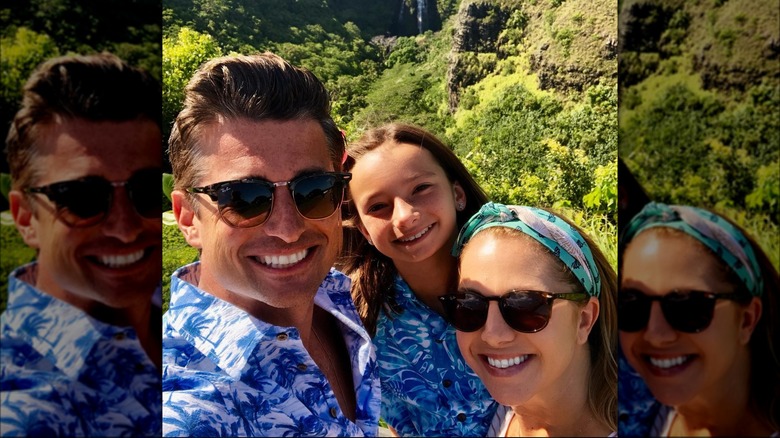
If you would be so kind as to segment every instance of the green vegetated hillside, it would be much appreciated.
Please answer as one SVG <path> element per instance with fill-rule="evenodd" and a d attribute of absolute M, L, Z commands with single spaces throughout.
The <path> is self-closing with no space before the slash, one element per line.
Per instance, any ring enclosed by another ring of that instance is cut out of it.
<path fill-rule="evenodd" d="M 652 198 L 664 202 L 705 206 L 719 210 L 749 230 L 760 242 L 776 266 L 780 266 L 780 66 L 780 8 L 775 0 L 666 0 L 662 1 L 624 0 L 620 7 L 620 155 Z"/>
<path fill-rule="evenodd" d="M 418 21 L 418 0 L 367 1 L 261 0 L 250 3 L 232 0 L 167 0 L 163 2 L 164 30 L 163 54 L 164 116 L 168 126 L 181 106 L 181 90 L 196 67 L 206 59 L 223 54 L 272 51 L 317 73 L 334 96 L 334 116 L 352 140 L 371 127 L 393 121 L 413 122 L 427 128 L 450 144 L 495 201 L 559 208 L 593 233 L 614 262 L 615 258 L 617 114 L 617 2 L 608 1 L 562 0 L 426 0 L 424 17 Z"/>

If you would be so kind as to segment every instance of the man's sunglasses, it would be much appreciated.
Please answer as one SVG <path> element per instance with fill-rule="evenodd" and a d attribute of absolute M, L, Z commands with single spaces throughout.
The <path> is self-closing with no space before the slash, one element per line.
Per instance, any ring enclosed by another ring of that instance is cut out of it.
<path fill-rule="evenodd" d="M 255 227 L 264 223 L 272 213 L 275 187 L 287 186 L 293 199 L 298 212 L 304 217 L 310 219 L 323 219 L 331 216 L 337 210 L 343 199 L 345 187 L 351 178 L 351 173 L 324 172 L 297 177 L 291 181 L 271 182 L 256 178 L 251 178 L 217 183 L 202 187 L 195 187 L 188 189 L 189 192 L 207 194 L 217 205 L 220 216 L 225 223 L 232 227 L 241 228 Z"/>
<path fill-rule="evenodd" d="M 677 331 L 688 333 L 697 333 L 706 329 L 710 324 L 713 318 L 715 305 L 718 299 L 726 299 L 742 302 L 750 298 L 743 292 L 719 294 L 697 291 L 673 291 L 662 296 L 649 296 L 637 290 L 629 289 L 620 291 L 618 295 L 618 329 L 627 332 L 638 332 L 647 326 L 653 301 L 659 301 L 662 312 L 668 324 Z"/>
<path fill-rule="evenodd" d="M 500 296 L 486 297 L 469 289 L 457 293 L 438 297 L 443 305 L 446 319 L 459 331 L 468 332 L 473 332 L 483 327 L 487 319 L 490 301 L 498 301 L 500 313 L 507 325 L 518 332 L 531 333 L 540 331 L 546 327 L 551 317 L 552 306 L 554 299 L 563 299 L 575 301 L 581 301 L 588 297 L 586 293 L 571 293 L 555 294 L 547 292 L 514 290 Z"/>
<path fill-rule="evenodd" d="M 137 171 L 126 181 L 110 181 L 100 176 L 88 176 L 83 178 L 55 183 L 45 186 L 26 188 L 24 192 L 34 194 L 42 194 L 55 204 L 57 217 L 68 226 L 75 227 L 82 227 L 94 225 L 102 221 L 107 217 L 112 205 L 115 188 L 124 187 L 126 193 L 138 214 L 146 218 L 155 218 L 160 219 L 162 213 L 161 192 L 161 169 L 150 168 Z"/>

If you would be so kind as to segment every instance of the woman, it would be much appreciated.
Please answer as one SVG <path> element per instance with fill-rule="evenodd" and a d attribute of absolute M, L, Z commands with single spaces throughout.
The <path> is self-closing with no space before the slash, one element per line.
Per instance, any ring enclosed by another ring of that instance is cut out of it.
<path fill-rule="evenodd" d="M 613 270 L 597 247 L 582 232 L 561 217 L 547 211 L 535 208 L 488 203 L 463 227 L 453 253 L 460 254 L 460 279 L 456 293 L 441 297 L 448 318 L 456 328 L 458 345 L 468 364 L 480 377 L 492 396 L 501 404 L 488 434 L 492 436 L 613 436 L 616 429 L 617 369 L 614 353 L 616 346 L 616 278 Z"/>
<path fill-rule="evenodd" d="M 348 146 L 349 157 L 345 167 L 353 175 L 349 188 L 354 216 L 347 222 L 345 243 L 347 257 L 342 262 L 341 269 L 353 278 L 353 296 L 369 333 L 374 336 L 382 390 L 382 417 L 397 434 L 411 436 L 473 436 L 486 434 L 496 406 L 477 376 L 466 366 L 457 348 L 454 329 L 441 316 L 442 309 L 437 297 L 455 286 L 457 279 L 456 258 L 449 254 L 459 228 L 486 200 L 485 195 L 452 151 L 433 135 L 418 127 L 400 124 L 391 124 L 365 133 L 359 141 Z"/>
<path fill-rule="evenodd" d="M 621 393 L 621 433 L 659 436 L 724 435 L 768 436 L 777 433 L 780 404 L 780 369 L 778 365 L 777 318 L 778 277 L 776 271 L 760 248 L 739 227 L 710 211 L 693 207 L 650 203 L 628 224 L 621 238 L 621 271 L 619 301 L 619 334 L 621 349 L 626 361 L 620 372 L 621 387 L 642 389 L 636 373 L 648 387 L 654 399 L 644 399 L 636 392 Z"/>

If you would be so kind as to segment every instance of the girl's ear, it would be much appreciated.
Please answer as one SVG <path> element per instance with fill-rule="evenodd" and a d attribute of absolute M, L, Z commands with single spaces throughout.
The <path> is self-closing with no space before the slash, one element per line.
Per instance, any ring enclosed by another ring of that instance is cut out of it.
<path fill-rule="evenodd" d="M 373 246 L 373 242 L 370 237 L 370 236 L 365 227 L 362 223 L 358 221 L 356 225 L 357 228 L 364 237 L 367 240 L 369 244 Z"/>
<path fill-rule="evenodd" d="M 453 192 L 456 208 L 458 211 L 462 211 L 466 208 L 467 198 L 465 192 L 459 182 L 453 182 Z"/>

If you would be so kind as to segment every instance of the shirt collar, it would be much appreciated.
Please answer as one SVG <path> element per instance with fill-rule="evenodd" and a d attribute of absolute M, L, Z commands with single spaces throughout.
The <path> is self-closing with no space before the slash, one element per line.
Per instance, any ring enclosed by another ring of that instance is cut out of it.
<path fill-rule="evenodd" d="M 96 343 L 107 338 L 123 339 L 136 337 L 135 331 L 130 327 L 119 327 L 96 320 L 80 309 L 41 291 L 33 286 L 37 277 L 38 264 L 34 262 L 17 268 L 10 274 L 8 288 L 9 292 L 7 309 L 3 314 L 3 331 L 8 330 L 27 341 L 39 352 L 66 375 L 76 377 L 89 356 Z"/>
<path fill-rule="evenodd" d="M 231 377 L 238 379 L 261 342 L 287 341 L 300 342 L 300 334 L 296 328 L 272 325 L 254 317 L 243 310 L 196 287 L 200 276 L 200 262 L 195 262 L 178 269 L 173 273 L 171 281 L 171 297 L 169 309 L 165 316 L 165 325 L 169 325 Z M 332 269 L 319 288 L 314 300 L 315 304 L 332 314 L 345 326 L 362 337 L 369 346 L 371 342 L 369 335 L 359 323 L 349 317 L 344 310 L 350 306 L 344 300 L 351 300 L 349 293 L 349 278 Z M 230 320 L 230 324 L 223 323 Z"/>

